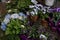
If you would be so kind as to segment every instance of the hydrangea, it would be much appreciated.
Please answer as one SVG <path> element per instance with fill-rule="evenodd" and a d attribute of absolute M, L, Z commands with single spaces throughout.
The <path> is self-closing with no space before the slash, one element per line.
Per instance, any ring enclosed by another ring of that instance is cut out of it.
<path fill-rule="evenodd" d="M 10 19 L 11 15 L 9 14 L 8 13 L 5 17 L 5 19 Z"/>
<path fill-rule="evenodd" d="M 5 17 L 6 18 L 2 21 L 6 24 L 9 23 L 11 15 L 9 14 L 8 13 Z"/>
<path fill-rule="evenodd" d="M 20 12 L 19 15 L 19 19 L 21 20 L 25 20 L 27 18 L 27 14 L 26 16 L 23 12 Z"/>
<path fill-rule="evenodd" d="M 1 28 L 4 32 L 6 29 L 6 24 L 2 22 L 1 24 Z"/>
<path fill-rule="evenodd" d="M 8 19 L 4 19 L 3 23 L 4 22 L 6 24 L 10 22 L 10 20 Z"/>
<path fill-rule="evenodd" d="M 12 19 L 19 18 L 19 15 L 15 13 L 16 14 L 12 14 L 11 17 Z"/>

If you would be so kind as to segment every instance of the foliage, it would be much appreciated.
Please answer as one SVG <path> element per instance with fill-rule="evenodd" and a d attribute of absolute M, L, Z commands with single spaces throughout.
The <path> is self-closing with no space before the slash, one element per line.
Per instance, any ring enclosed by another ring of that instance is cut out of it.
<path fill-rule="evenodd" d="M 20 0 L 16 1 L 18 0 L 14 0 L 10 3 L 8 3 L 6 4 L 6 8 L 7 10 L 11 9 L 13 13 L 14 11 L 15 13 L 14 9 L 17 9 L 17 12 L 19 12 L 23 9 L 28 8 L 28 7 L 31 3 L 32 5 L 31 0 L 26 1 L 28 0 Z"/>
<path fill-rule="evenodd" d="M 5 32 L 7 35 L 10 34 L 18 34 L 22 33 L 22 29 L 23 31 L 25 26 L 24 25 L 25 22 L 22 21 L 18 19 L 11 19 L 10 23 L 7 25 L 7 28 Z M 20 26 L 23 25 L 24 27 Z"/>

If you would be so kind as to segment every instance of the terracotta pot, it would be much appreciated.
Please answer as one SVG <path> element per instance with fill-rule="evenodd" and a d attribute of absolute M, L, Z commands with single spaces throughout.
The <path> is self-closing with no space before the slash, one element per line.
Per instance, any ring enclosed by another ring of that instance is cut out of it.
<path fill-rule="evenodd" d="M 43 25 L 46 29 L 48 26 L 48 22 L 46 20 L 42 19 L 41 21 L 42 27 Z"/>
<path fill-rule="evenodd" d="M 38 16 L 31 16 L 31 20 L 34 22 L 36 22 L 38 18 Z"/>

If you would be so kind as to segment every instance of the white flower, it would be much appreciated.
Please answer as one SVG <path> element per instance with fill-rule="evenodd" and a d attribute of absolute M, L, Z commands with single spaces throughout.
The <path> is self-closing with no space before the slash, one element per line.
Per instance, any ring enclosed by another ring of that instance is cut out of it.
<path fill-rule="evenodd" d="M 26 12 L 27 15 L 30 15 L 29 12 Z"/>
<path fill-rule="evenodd" d="M 43 15 L 44 14 L 46 13 L 46 9 L 44 8 L 42 8 Z"/>
<path fill-rule="evenodd" d="M 11 3 L 11 1 L 10 0 L 5 3 Z"/>
<path fill-rule="evenodd" d="M 30 1 L 34 4 L 35 4 L 39 3 L 35 0 L 32 0 Z"/>
<path fill-rule="evenodd" d="M 23 17 L 21 16 L 20 15 L 18 19 L 23 20 Z"/>
<path fill-rule="evenodd" d="M 45 35 L 41 34 L 40 36 L 40 40 L 41 39 L 47 40 L 47 37 Z"/>
<path fill-rule="evenodd" d="M 19 18 L 19 15 L 17 14 L 13 14 L 12 13 L 11 18 L 16 19 L 14 18 Z"/>
<path fill-rule="evenodd" d="M 39 10 L 41 9 L 36 5 L 34 5 L 35 8 Z"/>
<path fill-rule="evenodd" d="M 29 8 L 34 8 L 34 6 L 33 5 L 29 5 Z"/>
<path fill-rule="evenodd" d="M 23 28 L 26 26 L 22 25 L 20 26 Z"/>
<path fill-rule="evenodd" d="M 9 13 L 13 10 L 9 9 L 11 10 L 8 10 L 8 14 Z"/>
<path fill-rule="evenodd" d="M 36 12 L 32 11 L 30 12 L 32 16 L 36 14 L 34 13 Z"/>
<path fill-rule="evenodd" d="M 37 4 L 38 7 L 42 7 L 43 9 L 43 5 L 39 4 Z"/>
<path fill-rule="evenodd" d="M 35 14 L 37 15 L 38 14 L 38 10 L 36 9 L 34 9 Z"/>

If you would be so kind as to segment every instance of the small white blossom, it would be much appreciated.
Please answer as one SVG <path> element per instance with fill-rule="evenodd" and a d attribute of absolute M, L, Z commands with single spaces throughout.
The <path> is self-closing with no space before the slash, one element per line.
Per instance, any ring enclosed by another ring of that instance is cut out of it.
<path fill-rule="evenodd" d="M 35 7 L 36 9 L 40 10 L 40 9 L 36 4 Z"/>
<path fill-rule="evenodd" d="M 40 40 L 41 39 L 47 40 L 47 37 L 45 35 L 41 34 L 40 36 Z"/>
<path fill-rule="evenodd" d="M 29 5 L 29 8 L 34 8 L 34 5 Z"/>
<path fill-rule="evenodd" d="M 27 15 L 30 15 L 29 12 L 26 12 Z"/>
<path fill-rule="evenodd" d="M 20 15 L 18 19 L 23 20 L 23 17 L 21 16 Z"/>
<path fill-rule="evenodd" d="M 12 13 L 11 18 L 16 19 L 14 18 L 19 18 L 19 15 L 17 14 L 13 14 Z"/>
<path fill-rule="evenodd" d="M 38 14 L 38 10 L 36 9 L 34 9 L 36 16 Z"/>
<path fill-rule="evenodd" d="M 9 11 L 8 9 L 8 13 L 12 11 L 11 8 Z"/>
<path fill-rule="evenodd" d="M 35 0 L 32 0 L 30 1 L 34 4 L 35 4 L 39 3 Z"/>
<path fill-rule="evenodd" d="M 44 8 L 42 8 L 43 15 L 44 14 L 46 13 L 46 9 Z"/>
<path fill-rule="evenodd" d="M 23 28 L 26 26 L 22 25 L 20 26 Z"/>
<path fill-rule="evenodd" d="M 37 6 L 43 8 L 43 5 L 39 4 L 37 4 Z"/>
<path fill-rule="evenodd" d="M 32 16 L 36 14 L 34 13 L 36 12 L 32 11 L 30 12 Z"/>
<path fill-rule="evenodd" d="M 11 3 L 11 1 L 10 0 L 5 3 Z"/>

